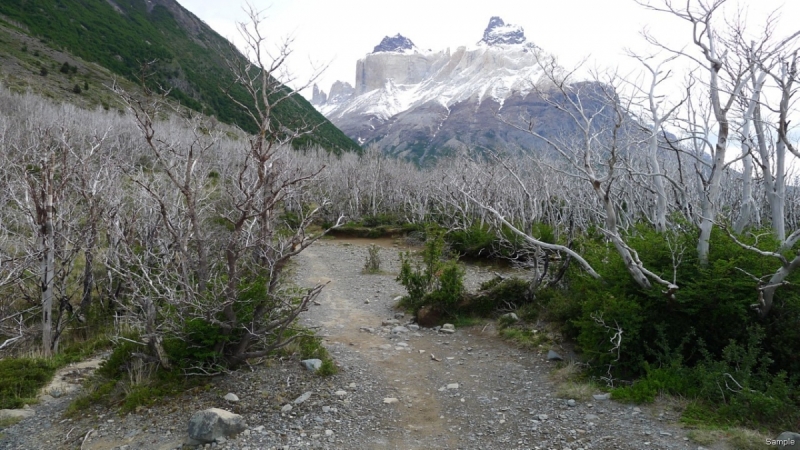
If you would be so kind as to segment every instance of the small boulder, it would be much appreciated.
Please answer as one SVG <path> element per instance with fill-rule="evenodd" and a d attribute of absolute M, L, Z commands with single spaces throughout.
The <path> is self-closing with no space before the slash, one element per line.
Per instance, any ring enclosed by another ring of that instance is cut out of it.
<path fill-rule="evenodd" d="M 188 434 L 191 442 L 200 443 L 204 444 L 214 442 L 222 438 L 226 438 L 234 436 L 243 431 L 247 428 L 242 416 L 228 411 L 216 408 L 211 408 L 203 411 L 196 412 L 191 418 L 188 425 Z"/>
<path fill-rule="evenodd" d="M 400 322 L 398 320 L 394 319 L 384 319 L 382 322 L 382 326 L 394 326 L 399 325 Z"/>
<path fill-rule="evenodd" d="M 442 317 L 442 312 L 430 305 L 426 305 L 419 309 L 417 313 L 417 324 L 420 326 L 429 328 L 437 325 L 441 321 Z"/>
<path fill-rule="evenodd" d="M 322 365 L 322 361 L 318 359 L 307 359 L 309 360 L 305 360 L 301 361 L 301 363 L 307 370 L 316 372 L 321 366 Z"/>
<path fill-rule="evenodd" d="M 308 391 L 310 392 L 306 392 L 293 401 L 294 404 L 300 404 L 304 402 L 309 399 L 312 394 L 312 392 Z"/>
<path fill-rule="evenodd" d="M 231 402 L 237 402 L 239 401 L 239 397 L 235 394 L 233 393 L 229 393 L 224 396 L 224 398 L 225 400 Z"/>
<path fill-rule="evenodd" d="M 780 434 L 775 440 L 774 445 L 778 448 L 796 450 L 800 450 L 800 434 L 792 432 L 787 431 Z"/>
<path fill-rule="evenodd" d="M 519 321 L 519 317 L 513 312 L 509 312 L 500 316 L 499 319 L 502 323 L 509 323 L 507 324 L 515 323 Z"/>
<path fill-rule="evenodd" d="M 409 329 L 403 326 L 396 326 L 391 330 L 393 334 L 397 334 L 408 333 L 409 331 Z"/>
<path fill-rule="evenodd" d="M 451 334 L 455 333 L 455 327 L 453 324 L 445 323 L 439 331 L 442 333 Z"/>
<path fill-rule="evenodd" d="M 549 350 L 547 356 L 547 360 L 552 361 L 562 361 L 563 357 L 559 354 L 553 350 Z"/>
<path fill-rule="evenodd" d="M 34 416 L 36 415 L 34 409 L 27 407 L 24 409 L 0 409 L 0 419 L 15 420 L 20 420 Z"/>

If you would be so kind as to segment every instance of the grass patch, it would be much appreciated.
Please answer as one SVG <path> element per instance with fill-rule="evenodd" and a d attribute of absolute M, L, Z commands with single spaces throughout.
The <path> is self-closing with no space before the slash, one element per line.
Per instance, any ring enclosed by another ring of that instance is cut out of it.
<path fill-rule="evenodd" d="M 570 381 L 559 384 L 557 388 L 557 395 L 559 398 L 579 400 L 585 401 L 592 400 L 592 395 L 599 391 L 593 384 L 585 382 L 576 382 Z"/>
<path fill-rule="evenodd" d="M 300 360 L 311 359 L 318 359 L 322 361 L 322 365 L 316 372 L 317 375 L 325 377 L 338 373 L 339 369 L 333 360 L 330 354 L 322 343 L 321 338 L 311 334 L 307 334 L 298 337 L 279 351 L 284 356 L 297 356 Z"/>
<path fill-rule="evenodd" d="M 116 380 L 104 380 L 101 376 L 95 375 L 86 382 L 85 389 L 86 394 L 80 396 L 73 400 L 65 411 L 65 417 L 74 417 L 85 411 L 93 404 L 100 404 L 106 401 L 111 395 L 115 389 L 117 384 Z"/>
<path fill-rule="evenodd" d="M 704 446 L 710 446 L 719 442 L 727 442 L 733 448 L 740 450 L 754 450 L 763 449 L 768 436 L 757 431 L 738 427 L 724 430 L 710 429 L 701 429 L 691 430 L 686 436 L 694 443 Z"/>
<path fill-rule="evenodd" d="M 390 238 L 403 236 L 407 233 L 406 229 L 402 227 L 386 225 L 382 225 L 374 227 L 368 227 L 356 225 L 346 225 L 344 226 L 330 230 L 327 235 L 338 237 L 372 238 L 372 239 L 388 237 Z"/>
<path fill-rule="evenodd" d="M 535 350 L 552 343 L 546 333 L 541 332 L 529 328 L 525 328 L 518 326 L 513 326 L 500 329 L 499 334 L 501 337 L 512 342 L 522 348 L 530 350 Z"/>
<path fill-rule="evenodd" d="M 72 363 L 82 361 L 101 350 L 108 347 L 109 341 L 103 337 L 98 337 L 90 340 L 74 342 L 64 345 L 60 353 L 50 358 L 34 357 L 8 358 L 0 360 L 0 409 L 13 409 L 20 408 L 27 404 L 36 403 L 39 391 L 50 382 L 58 369 Z"/>
<path fill-rule="evenodd" d="M 572 362 L 560 363 L 550 374 L 550 379 L 557 383 L 556 395 L 560 398 L 587 401 L 592 400 L 592 395 L 600 391 L 600 388 L 592 382 L 586 381 L 585 373 L 579 364 Z"/>
<path fill-rule="evenodd" d="M 21 417 L 6 417 L 4 418 L 0 418 L 0 429 L 2 429 L 7 428 L 16 424 L 23 420 L 23 418 Z"/>
<path fill-rule="evenodd" d="M 457 315 L 446 322 L 453 324 L 457 328 L 463 328 L 475 326 L 483 324 L 485 320 L 479 317 L 470 316 L 464 315 Z"/>
<path fill-rule="evenodd" d="M 35 403 L 39 392 L 51 379 L 59 366 L 52 360 L 37 358 L 12 358 L 0 360 L 0 409 L 14 409 L 21 408 L 26 404 Z"/>
<path fill-rule="evenodd" d="M 553 381 L 561 383 L 578 380 L 584 378 L 583 373 L 579 365 L 573 362 L 562 363 L 562 362 L 550 373 L 550 377 Z"/>

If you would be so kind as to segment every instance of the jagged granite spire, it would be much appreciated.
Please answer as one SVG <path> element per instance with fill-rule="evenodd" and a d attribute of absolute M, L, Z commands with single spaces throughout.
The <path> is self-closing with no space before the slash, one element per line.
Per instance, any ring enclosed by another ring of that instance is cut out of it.
<path fill-rule="evenodd" d="M 407 50 L 412 50 L 416 48 L 412 41 L 398 33 L 398 34 L 392 37 L 387 36 L 383 38 L 380 44 L 374 47 L 373 53 L 386 52 L 401 52 Z"/>
<path fill-rule="evenodd" d="M 479 43 L 484 43 L 488 45 L 509 44 L 520 44 L 526 41 L 523 28 L 517 25 L 507 24 L 499 17 L 495 16 L 490 19 L 488 26 L 483 33 L 483 39 Z"/>

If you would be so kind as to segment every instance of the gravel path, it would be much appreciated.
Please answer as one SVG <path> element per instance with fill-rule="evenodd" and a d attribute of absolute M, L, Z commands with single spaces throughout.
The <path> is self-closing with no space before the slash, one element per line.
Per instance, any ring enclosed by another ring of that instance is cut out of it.
<path fill-rule="evenodd" d="M 0 449 L 181 449 L 189 417 L 196 411 L 216 406 L 243 415 L 249 429 L 231 441 L 214 444 L 212 448 L 238 450 L 286 449 L 698 449 L 685 438 L 687 431 L 674 423 L 680 414 L 665 405 L 635 407 L 606 400 L 578 401 L 571 407 L 567 399 L 557 398 L 556 387 L 549 375 L 553 368 L 543 355 L 520 350 L 498 340 L 491 326 L 460 329 L 449 335 L 426 329 L 397 330 L 388 320 L 395 319 L 394 299 L 405 291 L 394 279 L 399 269 L 398 250 L 388 241 L 381 241 L 382 276 L 360 274 L 367 254 L 366 241 L 320 241 L 297 257 L 294 272 L 297 283 L 306 286 L 329 281 L 317 302 L 303 318 L 304 325 L 315 327 L 342 370 L 335 377 L 316 377 L 300 367 L 296 360 L 279 361 L 210 380 L 206 387 L 194 389 L 164 403 L 121 416 L 97 406 L 71 421 L 60 417 L 72 394 L 35 405 L 36 415 L 2 431 Z M 488 270 L 469 267 L 466 282 L 471 289 L 492 276 Z M 241 399 L 233 404 L 221 399 L 230 391 Z M 401 325 L 409 323 L 408 317 L 397 318 Z M 311 393 L 306 400 L 295 403 L 305 393 Z"/>

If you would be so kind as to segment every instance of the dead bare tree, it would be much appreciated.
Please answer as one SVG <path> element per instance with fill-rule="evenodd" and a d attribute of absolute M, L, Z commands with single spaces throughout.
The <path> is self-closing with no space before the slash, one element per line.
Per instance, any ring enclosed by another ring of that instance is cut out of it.
<path fill-rule="evenodd" d="M 682 48 L 672 48 L 649 35 L 645 35 L 650 43 L 675 55 L 690 59 L 706 72 L 705 93 L 709 100 L 709 105 L 715 124 L 714 137 L 707 135 L 702 136 L 694 132 L 694 139 L 701 140 L 711 156 L 710 169 L 706 175 L 703 170 L 698 172 L 702 186 L 701 206 L 698 220 L 700 232 L 697 246 L 698 258 L 704 266 L 708 261 L 710 235 L 719 210 L 720 189 L 724 170 L 730 163 L 727 159 L 728 143 L 730 132 L 730 113 L 741 93 L 752 67 L 725 49 L 731 45 L 733 37 L 723 35 L 717 28 L 722 15 L 721 9 L 726 0 L 707 0 L 689 1 L 685 4 L 677 5 L 671 0 L 665 0 L 659 5 L 644 1 L 639 2 L 642 6 L 655 11 L 665 12 L 686 22 L 691 25 L 691 40 L 699 55 Z"/>
<path fill-rule="evenodd" d="M 128 175 L 141 191 L 130 199 L 128 215 L 139 216 L 139 223 L 116 223 L 116 241 L 123 243 L 126 254 L 112 270 L 124 278 L 134 300 L 131 310 L 143 318 L 145 340 L 152 358 L 167 368 L 172 364 L 161 343 L 166 335 L 191 341 L 186 324 L 205 323 L 219 337 L 213 349 L 228 367 L 234 367 L 251 358 L 264 356 L 294 340 L 298 335 L 293 331 L 296 319 L 321 292 L 322 284 L 299 294 L 286 284 L 284 272 L 290 260 L 325 234 L 310 235 L 307 230 L 320 211 L 330 205 L 327 199 L 309 190 L 324 168 L 323 164 L 311 164 L 292 148 L 292 142 L 314 131 L 316 125 L 297 118 L 291 122 L 281 122 L 280 106 L 294 101 L 298 93 L 284 84 L 292 79 L 285 71 L 285 62 L 291 52 L 290 39 L 281 43 L 274 52 L 268 51 L 261 14 L 250 9 L 250 24 L 238 24 L 248 50 L 246 59 L 231 49 L 228 63 L 238 86 L 227 88 L 231 100 L 243 108 L 259 131 L 233 142 L 211 121 L 196 117 L 178 123 L 178 111 L 169 111 L 163 95 L 136 97 L 120 92 L 142 135 L 150 166 L 129 168 Z M 193 366 L 200 373 L 213 373 L 217 368 Z M 240 88 L 250 97 L 246 100 L 233 93 Z M 343 219 L 340 215 L 333 227 L 339 226 Z M 132 261 L 136 270 L 126 268 Z M 172 119 L 159 119 L 165 113 Z"/>
<path fill-rule="evenodd" d="M 592 82 L 573 82 L 574 71 L 566 73 L 552 60 L 540 60 L 543 76 L 547 81 L 548 90 L 543 90 L 532 83 L 536 93 L 552 107 L 567 115 L 576 129 L 571 139 L 556 139 L 537 132 L 533 126 L 530 118 L 500 118 L 506 123 L 516 128 L 530 133 L 543 141 L 569 164 L 570 170 L 564 174 L 582 180 L 590 185 L 601 208 L 604 224 L 603 231 L 622 258 L 628 271 L 637 284 L 643 288 L 651 288 L 651 280 L 666 287 L 665 294 L 672 296 L 678 287 L 673 283 L 648 270 L 640 260 L 636 251 L 626 244 L 620 232 L 618 203 L 613 187 L 622 175 L 622 163 L 629 144 L 625 136 L 629 126 L 625 112 L 628 105 L 623 105 L 617 93 L 619 78 L 612 74 L 601 81 L 597 78 Z M 580 262 L 576 255 L 570 255 Z M 551 165 L 551 170 L 559 170 Z"/>

